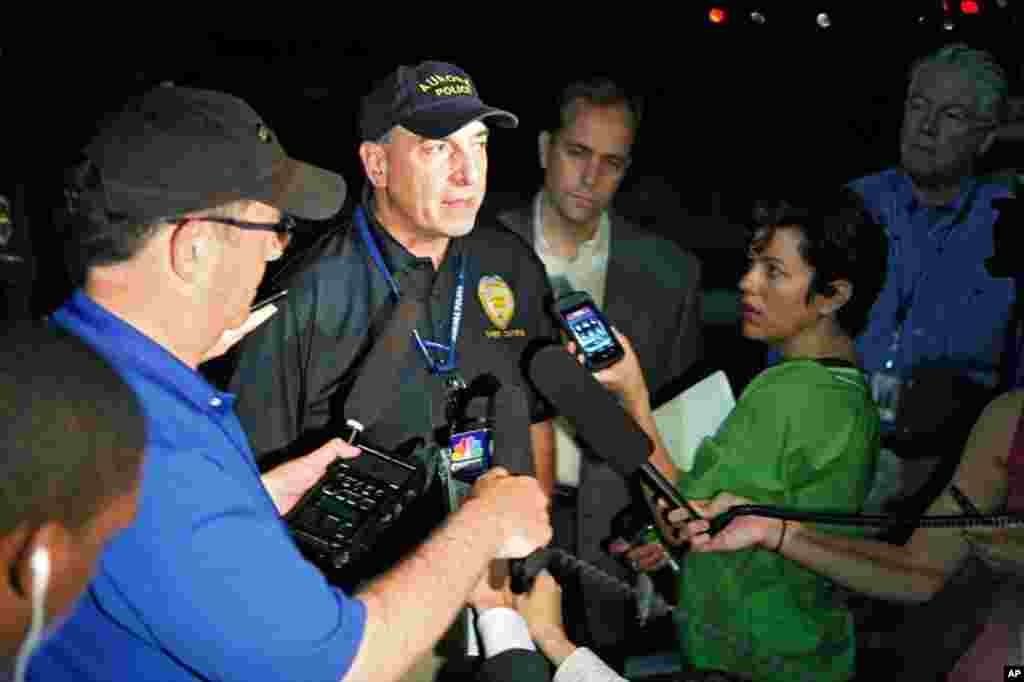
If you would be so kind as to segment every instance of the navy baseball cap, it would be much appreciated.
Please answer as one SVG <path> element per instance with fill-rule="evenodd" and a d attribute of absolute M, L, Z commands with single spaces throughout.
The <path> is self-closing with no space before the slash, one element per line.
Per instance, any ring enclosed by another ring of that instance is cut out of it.
<path fill-rule="evenodd" d="M 451 64 L 428 60 L 416 66 L 401 66 L 384 80 L 378 83 L 372 92 L 363 98 L 360 116 L 360 130 L 363 141 L 376 141 L 397 124 L 422 137 L 433 139 L 444 138 L 471 122 L 487 118 L 504 127 L 517 127 L 519 118 L 509 112 L 488 106 L 481 101 L 475 85 L 465 71 Z"/>
<path fill-rule="evenodd" d="M 109 120 L 83 151 L 99 172 L 102 204 L 111 212 L 143 220 L 173 217 L 239 200 L 254 200 L 274 206 L 283 212 L 313 221 L 329 218 L 339 211 L 345 198 L 346 185 L 341 175 L 289 158 L 269 125 L 244 101 L 227 93 L 162 85 L 147 92 Z"/>

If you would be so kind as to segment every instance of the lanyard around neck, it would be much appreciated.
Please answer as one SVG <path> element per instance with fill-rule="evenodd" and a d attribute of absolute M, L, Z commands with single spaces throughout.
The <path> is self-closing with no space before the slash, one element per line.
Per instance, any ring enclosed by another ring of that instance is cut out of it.
<path fill-rule="evenodd" d="M 448 345 L 422 339 L 418 331 L 414 329 L 412 334 L 417 345 L 420 350 L 428 370 L 433 374 L 445 374 L 457 370 L 457 359 L 456 346 L 462 319 L 465 285 L 465 261 L 460 253 L 457 258 L 456 286 L 453 296 L 449 340 Z M 400 291 L 398 285 L 388 268 L 370 230 L 364 209 L 360 206 L 355 209 L 355 221 L 372 260 L 387 282 L 397 303 L 400 298 Z M 438 361 L 433 357 L 433 352 L 444 353 L 444 360 Z"/>

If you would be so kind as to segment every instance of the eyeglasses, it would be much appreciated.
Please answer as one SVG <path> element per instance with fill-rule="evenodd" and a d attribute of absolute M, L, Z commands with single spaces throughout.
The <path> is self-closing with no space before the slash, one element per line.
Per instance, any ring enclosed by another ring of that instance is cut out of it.
<path fill-rule="evenodd" d="M 205 216 L 182 219 L 181 224 L 194 220 L 198 220 L 230 225 L 244 230 L 269 231 L 277 233 L 290 234 L 296 230 L 296 220 L 290 215 L 282 213 L 281 219 L 275 223 L 257 223 L 222 217 L 209 217 Z"/>
<path fill-rule="evenodd" d="M 934 114 L 936 125 L 941 125 L 954 130 L 987 130 L 997 127 L 998 123 L 988 118 L 981 117 L 959 106 L 944 107 Z M 931 120 L 933 114 L 931 107 L 918 97 L 910 97 L 905 102 L 905 110 L 907 114 L 913 114 L 917 116 L 924 116 Z"/>

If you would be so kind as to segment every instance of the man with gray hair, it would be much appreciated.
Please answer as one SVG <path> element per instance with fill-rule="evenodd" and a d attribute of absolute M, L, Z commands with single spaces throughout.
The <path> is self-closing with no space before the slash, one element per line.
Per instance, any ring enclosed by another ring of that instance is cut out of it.
<path fill-rule="evenodd" d="M 1011 279 L 995 277 L 986 269 L 986 259 L 994 255 L 993 226 L 1000 214 L 993 201 L 1013 194 L 1012 182 L 996 177 L 977 177 L 978 159 L 990 148 L 1007 113 L 1008 89 L 1005 73 L 989 53 L 953 43 L 916 62 L 911 70 L 900 140 L 901 165 L 851 182 L 851 187 L 863 196 L 868 207 L 890 233 L 890 255 L 887 282 L 857 343 L 863 367 L 872 375 L 872 387 L 882 413 L 883 428 L 898 440 L 931 432 L 952 419 L 955 404 L 969 402 L 968 395 L 985 395 L 1010 377 L 1000 376 L 1006 332 L 1014 293 Z M 957 399 L 944 407 L 938 397 L 956 390 Z M 967 426 L 977 414 L 964 416 Z"/>
<path fill-rule="evenodd" d="M 911 67 L 900 139 L 900 166 L 853 181 L 850 186 L 864 197 L 867 207 L 889 231 L 890 255 L 886 282 L 856 346 L 882 415 L 883 448 L 868 505 L 919 514 L 949 483 L 970 428 L 995 391 L 1014 382 L 1012 355 L 1017 345 L 1010 329 L 1015 285 L 1006 273 L 990 272 L 989 261 L 997 254 L 993 228 L 999 216 L 998 200 L 1013 195 L 1016 179 L 1011 176 L 978 176 L 979 160 L 993 144 L 1008 114 L 1008 85 L 1004 71 L 990 54 L 959 43 L 945 46 L 918 61 Z M 903 647 L 922 646 L 907 660 L 926 661 L 937 671 L 947 671 L 951 663 L 934 651 L 949 651 L 954 661 L 977 633 L 959 606 L 963 597 L 953 595 L 912 613 L 903 630 L 911 637 Z M 971 607 L 978 623 L 984 621 L 985 609 Z M 906 536 L 889 532 L 889 540 L 902 541 Z"/>

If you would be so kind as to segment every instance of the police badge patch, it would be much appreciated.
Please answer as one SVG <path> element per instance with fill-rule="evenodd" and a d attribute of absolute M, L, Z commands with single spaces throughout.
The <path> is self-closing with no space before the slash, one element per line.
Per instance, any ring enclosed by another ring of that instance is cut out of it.
<path fill-rule="evenodd" d="M 501 276 L 495 275 L 481 276 L 478 287 L 478 297 L 485 312 L 493 324 L 500 330 L 506 330 L 515 312 L 515 299 L 511 289 Z"/>

